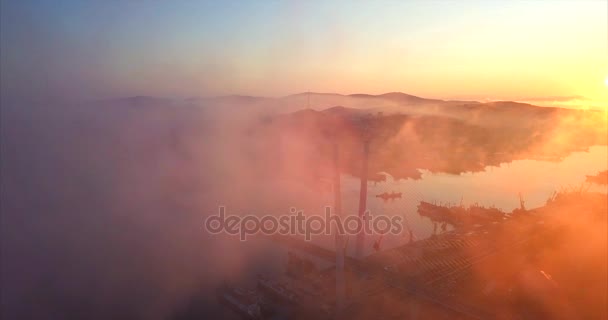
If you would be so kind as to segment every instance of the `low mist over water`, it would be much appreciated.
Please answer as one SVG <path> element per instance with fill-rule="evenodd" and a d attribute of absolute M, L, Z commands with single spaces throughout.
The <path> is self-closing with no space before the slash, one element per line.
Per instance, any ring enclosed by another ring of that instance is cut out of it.
<path fill-rule="evenodd" d="M 179 312 L 194 297 L 202 297 L 200 308 L 209 312 L 225 312 L 217 307 L 213 296 L 214 288 L 225 279 L 247 283 L 258 272 L 281 272 L 285 250 L 268 241 L 241 242 L 227 236 L 211 236 L 202 229 L 204 216 L 216 213 L 218 205 L 224 205 L 235 214 L 285 214 L 292 206 L 311 214 L 319 214 L 324 206 L 332 204 L 331 185 L 327 186 L 328 159 L 314 147 L 316 130 L 290 126 L 297 134 L 287 141 L 274 134 L 257 135 L 250 133 L 278 123 L 284 116 L 263 108 L 254 109 L 238 104 L 220 107 L 193 104 L 173 106 L 140 99 L 75 105 L 57 105 L 13 103 L 2 105 L 2 270 L 3 296 L 3 314 L 9 318 L 165 318 Z M 373 213 L 405 214 L 417 237 L 422 239 L 432 234 L 432 223 L 414 211 L 419 201 L 494 205 L 508 212 L 518 205 L 518 193 L 522 194 L 530 207 L 539 206 L 557 189 L 579 186 L 587 175 L 606 169 L 606 146 L 559 145 L 559 149 L 540 148 L 536 150 L 564 150 L 556 160 L 524 160 L 528 157 L 534 159 L 535 150 L 521 149 L 488 167 L 478 167 L 475 162 L 469 172 L 451 173 L 420 170 L 420 176 L 395 178 L 378 170 L 385 181 L 369 181 L 368 207 Z M 343 174 L 344 214 L 357 214 L 358 178 Z M 407 151 L 417 145 L 410 140 L 430 133 L 417 131 L 407 121 L 396 132 L 408 131 L 410 139 L 399 141 Z M 359 154 L 343 155 L 345 171 L 359 166 Z M 402 191 L 403 199 L 383 201 L 375 196 L 381 192 Z M 372 144 L 370 166 L 375 166 L 375 158 L 381 147 Z M 321 237 L 312 241 L 331 248 L 332 240 Z M 404 237 L 386 241 L 387 248 L 405 242 Z M 371 253 L 374 237 L 366 240 L 366 251 Z M 244 111 L 235 117 L 230 107 Z M 551 132 L 562 132 L 548 123 Z M 405 159 L 422 155 L 407 153 Z M 439 133 L 451 129 L 438 127 Z M 386 115 L 377 116 L 380 122 Z"/>
<path fill-rule="evenodd" d="M 339 319 L 483 320 L 608 319 L 608 61 L 606 57 L 606 2 L 589 0 L 539 1 L 279 1 L 10 1 L 0 0 L 0 319 L 46 320 Z"/>

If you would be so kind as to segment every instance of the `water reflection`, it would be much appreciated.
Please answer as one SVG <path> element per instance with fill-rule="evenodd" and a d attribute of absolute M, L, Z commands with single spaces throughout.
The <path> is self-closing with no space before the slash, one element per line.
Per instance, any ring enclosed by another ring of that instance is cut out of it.
<path fill-rule="evenodd" d="M 422 180 L 396 180 L 388 175 L 386 182 L 368 183 L 368 208 L 372 214 L 403 215 L 406 226 L 402 236 L 394 236 L 388 235 L 381 240 L 382 250 L 407 243 L 410 237 L 407 231 L 411 230 L 417 240 L 428 238 L 431 234 L 451 231 L 452 227 L 434 223 L 428 218 L 420 216 L 416 206 L 422 201 L 446 205 L 479 205 L 489 207 L 493 206 L 508 213 L 519 206 L 520 192 L 528 209 L 544 205 L 553 192 L 567 188 L 578 187 L 586 183 L 586 175 L 594 175 L 601 171 L 606 170 L 608 165 L 608 146 L 594 146 L 585 152 L 574 152 L 559 162 L 538 160 L 518 160 L 495 167 L 487 167 L 485 171 L 464 173 L 458 175 L 441 173 L 432 173 L 423 169 Z M 355 215 L 358 209 L 359 179 L 351 176 L 343 176 L 342 181 L 344 215 Z M 365 244 L 364 254 L 373 253 L 380 236 L 367 236 Z M 313 242 L 329 248 L 333 248 L 333 237 L 316 237 Z M 387 201 L 375 195 L 392 192 L 401 193 L 402 197 Z M 607 193 L 608 187 L 590 184 L 586 187 L 591 191 Z M 355 249 L 353 245 L 348 247 L 348 255 L 355 256 Z M 330 197 L 326 196 L 325 203 L 331 203 Z M 354 245 L 354 237 L 348 242 Z"/>

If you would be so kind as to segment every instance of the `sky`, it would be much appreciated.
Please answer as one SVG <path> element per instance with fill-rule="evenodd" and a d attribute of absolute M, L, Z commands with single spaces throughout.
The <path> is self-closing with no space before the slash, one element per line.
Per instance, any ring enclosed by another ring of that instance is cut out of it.
<path fill-rule="evenodd" d="M 540 1 L 172 1 L 0 1 L 1 86 L 3 96 L 98 98 L 140 95 L 175 97 L 210 96 L 236 94 L 263 96 L 281 96 L 305 91 L 377 94 L 398 91 L 425 97 L 451 99 L 557 101 L 608 105 L 608 89 L 605 81 L 608 75 L 608 0 Z"/>

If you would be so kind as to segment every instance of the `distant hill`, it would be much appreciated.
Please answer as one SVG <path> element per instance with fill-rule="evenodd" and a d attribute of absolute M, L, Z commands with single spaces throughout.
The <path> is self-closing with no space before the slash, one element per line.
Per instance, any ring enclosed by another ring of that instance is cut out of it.
<path fill-rule="evenodd" d="M 576 116 L 580 114 L 578 110 L 536 106 L 531 104 L 509 101 L 501 101 L 487 102 L 429 99 L 401 92 L 391 92 L 377 95 L 358 93 L 346 95 L 335 93 L 304 92 L 276 98 L 241 95 L 231 95 L 214 97 L 192 98 L 182 100 L 144 96 L 138 96 L 97 101 L 103 105 L 109 105 L 125 107 L 152 107 L 183 106 L 220 107 L 232 110 L 239 109 L 239 112 L 254 112 L 270 114 L 292 113 L 301 110 L 308 109 L 330 113 L 372 113 L 422 115 L 444 116 L 464 120 L 477 125 L 498 127 L 503 126 L 510 120 L 524 119 L 528 122 L 538 120 L 549 114 L 562 115 L 572 115 Z"/>
<path fill-rule="evenodd" d="M 148 96 L 135 96 L 131 97 L 119 98 L 109 99 L 105 99 L 96 101 L 97 104 L 105 105 L 120 106 L 142 107 L 153 106 L 169 106 L 175 103 L 176 101 L 168 98 L 164 98 Z"/>

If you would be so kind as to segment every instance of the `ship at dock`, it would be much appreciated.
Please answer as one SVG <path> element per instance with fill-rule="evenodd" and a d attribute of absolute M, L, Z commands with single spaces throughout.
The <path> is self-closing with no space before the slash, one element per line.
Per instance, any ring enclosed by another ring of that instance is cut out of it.
<path fill-rule="evenodd" d="M 466 207 L 462 204 L 458 206 L 440 205 L 434 204 L 429 202 L 421 201 L 417 207 L 419 215 L 429 218 L 431 221 L 441 223 L 448 223 L 455 227 L 463 227 L 469 225 L 474 225 L 479 224 L 481 225 L 495 222 L 499 222 L 507 218 L 506 214 L 498 208 L 492 207 L 486 207 L 476 204 Z"/>

